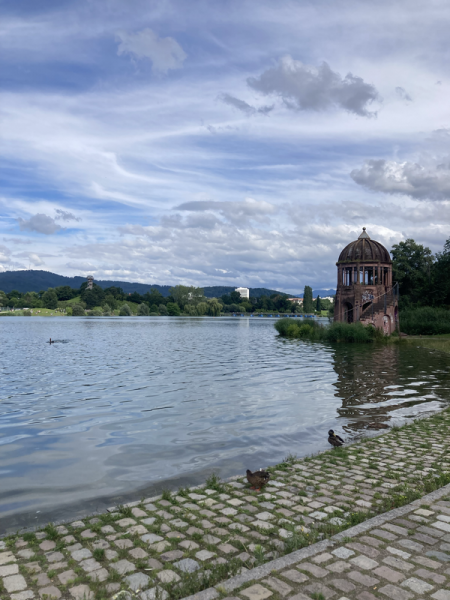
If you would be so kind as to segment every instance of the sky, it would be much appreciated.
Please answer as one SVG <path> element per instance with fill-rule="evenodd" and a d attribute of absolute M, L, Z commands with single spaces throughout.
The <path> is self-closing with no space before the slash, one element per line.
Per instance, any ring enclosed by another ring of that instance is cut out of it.
<path fill-rule="evenodd" d="M 366 227 L 370 236 L 388 247 L 410 238 L 438 252 L 450 236 L 450 47 L 448 40 L 450 5 L 447 1 L 361 1 L 175 0 L 4 0 L 0 5 L 1 141 L 0 270 L 41 269 L 69 276 L 93 274 L 95 278 L 175 285 L 268 287 L 292 293 L 302 292 L 305 284 L 317 289 L 335 288 L 338 253 Z"/>

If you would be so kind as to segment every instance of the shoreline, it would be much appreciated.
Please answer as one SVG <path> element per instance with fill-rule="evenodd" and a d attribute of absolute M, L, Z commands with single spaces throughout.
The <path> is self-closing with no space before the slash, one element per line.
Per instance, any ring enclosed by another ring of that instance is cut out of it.
<path fill-rule="evenodd" d="M 87 595 L 94 594 L 96 598 L 109 597 L 120 589 L 129 590 L 138 585 L 140 600 L 150 600 L 153 596 L 145 589 L 166 591 L 171 598 L 181 598 L 221 584 L 238 575 L 242 568 L 249 569 L 319 544 L 329 543 L 338 534 L 344 539 L 352 527 L 415 501 L 450 483 L 450 463 L 447 458 L 450 445 L 447 434 L 450 423 L 450 408 L 436 414 L 343 447 L 300 459 L 290 456 L 277 466 L 269 468 L 273 477 L 261 494 L 252 493 L 242 475 L 224 481 L 210 476 L 204 484 L 135 501 L 75 522 L 48 526 L 36 534 L 30 532 L 4 537 L 0 543 L 21 567 L 21 586 L 34 596 L 50 590 L 59 598 L 66 588 L 74 597 L 73 589 L 81 587 Z M 47 572 L 37 576 L 30 566 L 35 564 Z M 202 579 L 193 575 L 206 572 Z"/>

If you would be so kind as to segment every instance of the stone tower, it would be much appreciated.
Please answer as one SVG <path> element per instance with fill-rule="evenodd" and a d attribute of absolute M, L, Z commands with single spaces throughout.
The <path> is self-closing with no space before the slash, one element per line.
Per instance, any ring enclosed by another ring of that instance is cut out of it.
<path fill-rule="evenodd" d="M 393 286 L 392 275 L 392 261 L 389 253 L 383 245 L 371 239 L 364 228 L 362 232 L 356 241 L 350 243 L 342 251 L 336 264 L 338 273 L 334 320 L 340 322 L 353 322 L 360 321 L 383 330 L 386 335 L 391 334 L 396 328 L 398 312 L 398 303 L 397 286 Z"/>

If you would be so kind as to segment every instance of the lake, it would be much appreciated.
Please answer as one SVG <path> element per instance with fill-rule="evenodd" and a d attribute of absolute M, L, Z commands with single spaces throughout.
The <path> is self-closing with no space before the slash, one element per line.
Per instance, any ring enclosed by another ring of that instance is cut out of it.
<path fill-rule="evenodd" d="M 289 452 L 302 456 L 329 448 L 326 431 L 331 428 L 349 440 L 360 436 L 371 422 L 402 424 L 405 420 L 438 411 L 450 400 L 450 361 L 446 354 L 408 346 L 328 345 L 279 338 L 273 326 L 275 318 L 179 318 L 171 317 L 125 318 L 63 318 L 1 318 L 0 467 L 0 531 L 82 514 L 87 510 L 103 510 L 112 504 L 203 481 L 213 471 L 226 477 L 280 462 Z M 59 341 L 51 345 L 46 343 L 50 337 Z"/>

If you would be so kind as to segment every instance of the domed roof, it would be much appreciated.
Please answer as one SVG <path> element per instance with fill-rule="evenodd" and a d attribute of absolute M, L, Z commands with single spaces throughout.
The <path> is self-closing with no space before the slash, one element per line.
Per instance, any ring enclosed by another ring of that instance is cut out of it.
<path fill-rule="evenodd" d="M 370 239 L 369 235 L 366 232 L 366 228 L 364 227 L 362 232 L 356 241 L 350 243 L 343 249 L 339 257 L 338 262 L 354 262 L 358 261 L 367 262 L 374 262 L 391 263 L 391 258 L 387 249 L 380 243 Z"/>

